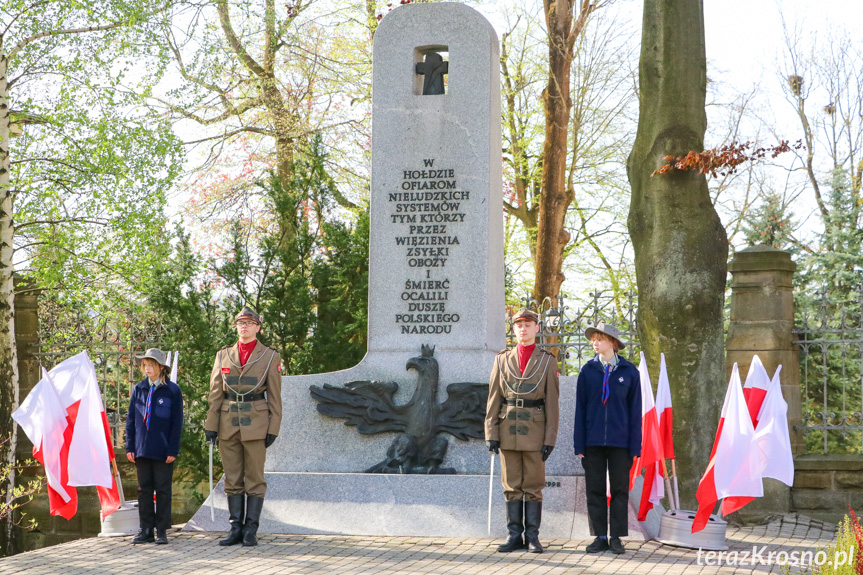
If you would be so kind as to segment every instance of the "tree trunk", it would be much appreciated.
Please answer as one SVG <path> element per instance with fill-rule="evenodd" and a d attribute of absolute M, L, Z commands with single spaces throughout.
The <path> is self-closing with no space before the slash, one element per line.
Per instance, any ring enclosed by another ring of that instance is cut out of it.
<path fill-rule="evenodd" d="M 0 443 L 0 465 L 14 466 L 16 446 L 13 421 L 10 414 L 17 408 L 18 394 L 18 373 L 14 321 L 13 238 L 13 205 L 10 184 L 10 147 L 11 113 L 8 95 L 8 59 L 0 37 L 0 440 L 9 438 L 8 442 Z M 11 536 L 11 517 L 7 517 L 3 529 L 4 539 L 8 552 Z M 15 483 L 15 475 L 12 469 L 8 480 L 7 503 L 11 501 L 12 493 Z"/>
<path fill-rule="evenodd" d="M 632 193 L 628 225 L 634 247 L 638 295 L 638 334 L 647 359 L 656 370 L 660 352 L 665 352 L 675 412 L 675 437 L 683 507 L 692 510 L 697 483 L 706 468 L 726 386 L 723 332 L 723 307 L 728 249 L 727 235 L 711 203 L 705 177 L 695 172 L 681 171 L 650 177 L 665 155 L 680 155 L 702 150 L 705 130 L 706 64 L 702 0 L 645 0 L 640 65 L 640 113 L 637 135 L 627 166 Z"/>
<path fill-rule="evenodd" d="M 570 88 L 572 53 L 573 46 L 569 41 L 573 17 L 574 0 L 559 0 L 555 2 L 545 1 L 545 14 L 548 32 L 549 64 L 549 74 L 548 83 L 543 93 L 545 116 L 545 139 L 543 148 L 542 191 L 539 202 L 539 219 L 537 227 L 534 297 L 538 302 L 549 296 L 556 305 L 556 297 L 565 278 L 562 272 L 563 251 L 571 236 L 564 228 L 566 212 L 573 198 L 566 186 L 569 114 L 571 109 Z"/>

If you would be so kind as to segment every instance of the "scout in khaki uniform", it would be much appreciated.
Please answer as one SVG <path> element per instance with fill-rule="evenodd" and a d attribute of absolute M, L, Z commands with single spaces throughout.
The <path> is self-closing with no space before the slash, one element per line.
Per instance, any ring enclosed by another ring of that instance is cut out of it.
<path fill-rule="evenodd" d="M 254 546 L 267 485 L 264 479 L 264 469 L 266 450 L 275 440 L 279 432 L 282 414 L 280 353 L 256 340 L 261 318 L 247 306 L 234 319 L 239 338 L 237 345 L 223 348 L 217 354 L 211 376 L 208 413 L 205 428 L 207 442 L 218 443 L 225 472 L 225 490 L 227 497 L 231 529 L 228 537 L 220 541 L 220 545 L 227 546 L 242 542 L 244 546 Z"/>
<path fill-rule="evenodd" d="M 501 455 L 502 481 L 507 508 L 507 526 L 509 535 L 505 543 L 498 547 L 498 552 L 508 552 L 525 548 L 534 553 L 544 552 L 538 537 L 542 508 L 542 489 L 545 485 L 545 462 L 555 446 L 558 428 L 558 415 L 559 383 L 556 357 L 534 345 L 539 329 L 539 316 L 533 311 L 521 308 L 513 318 L 513 326 L 518 342 L 516 348 L 498 353 L 491 373 L 485 425 L 485 435 L 489 451 Z"/>

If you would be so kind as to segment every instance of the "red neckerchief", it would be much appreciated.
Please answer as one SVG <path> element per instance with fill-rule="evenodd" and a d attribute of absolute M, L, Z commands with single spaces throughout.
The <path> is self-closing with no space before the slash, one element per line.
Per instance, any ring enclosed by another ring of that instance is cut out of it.
<path fill-rule="evenodd" d="M 247 343 L 243 343 L 238 341 L 238 351 L 239 359 L 241 367 L 245 366 L 256 345 L 257 340 L 253 340 Z"/>
<path fill-rule="evenodd" d="M 516 348 L 518 353 L 519 365 L 521 375 L 523 375 L 527 364 L 536 346 L 535 344 L 528 346 L 522 346 L 521 344 L 517 344 Z"/>

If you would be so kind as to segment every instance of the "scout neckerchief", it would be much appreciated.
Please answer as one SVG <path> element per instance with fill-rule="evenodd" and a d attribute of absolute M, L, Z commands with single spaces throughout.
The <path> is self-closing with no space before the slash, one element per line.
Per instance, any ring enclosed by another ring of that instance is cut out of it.
<path fill-rule="evenodd" d="M 603 362 L 601 356 L 597 356 L 597 357 L 601 364 L 604 364 L 604 374 L 602 392 L 602 402 L 604 406 L 609 396 L 609 388 L 608 384 L 611 370 L 612 370 L 612 362 Z M 617 358 L 616 353 L 611 360 L 614 360 Z M 617 363 L 615 360 L 615 365 Z"/>
<path fill-rule="evenodd" d="M 261 386 L 268 373 L 272 360 L 275 355 L 275 350 L 271 349 L 271 353 L 263 378 L 259 378 L 258 382 L 254 388 L 244 393 L 239 393 L 228 384 L 224 372 L 221 373 L 224 386 L 236 396 L 241 397 L 241 398 L 252 393 Z M 263 358 L 263 353 L 260 357 L 253 361 L 245 363 L 245 366 L 240 366 L 233 362 L 229 354 L 228 359 L 229 363 L 239 370 L 238 382 L 247 368 L 255 364 Z M 221 356 L 224 348 L 219 351 L 219 363 L 221 366 Z"/>
<path fill-rule="evenodd" d="M 504 361 L 506 368 L 506 372 L 515 380 L 520 384 L 523 382 L 533 378 L 538 372 L 541 366 L 543 370 L 542 375 L 531 389 L 523 392 L 516 391 L 509 383 L 506 377 L 502 377 L 505 385 L 514 395 L 525 395 L 535 392 L 539 385 L 543 381 L 552 356 L 549 354 L 544 354 L 544 362 L 541 360 L 536 364 L 534 369 L 530 373 L 520 377 L 514 374 L 508 362 Z M 503 356 L 508 354 L 501 354 L 497 356 L 497 362 Z M 498 363 L 498 368 L 501 373 L 505 373 Z"/>
<path fill-rule="evenodd" d="M 602 392 L 602 402 L 604 406 L 609 396 L 609 390 L 608 385 L 611 367 L 611 365 L 607 363 L 604 367 L 604 374 Z"/>
<path fill-rule="evenodd" d="M 149 384 L 149 389 L 145 407 L 144 421 L 146 429 L 149 430 L 149 424 L 151 415 L 152 401 L 153 394 L 156 387 L 161 384 L 161 377 L 157 382 L 153 382 L 148 378 Z"/>

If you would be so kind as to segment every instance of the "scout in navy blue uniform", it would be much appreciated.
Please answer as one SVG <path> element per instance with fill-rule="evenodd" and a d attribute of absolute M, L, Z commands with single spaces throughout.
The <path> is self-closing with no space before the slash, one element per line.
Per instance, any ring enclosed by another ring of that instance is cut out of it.
<path fill-rule="evenodd" d="M 619 332 L 614 325 L 599 322 L 595 327 L 587 327 L 584 336 L 591 340 L 596 357 L 582 365 L 577 382 L 574 427 L 574 451 L 577 456 L 583 456 L 582 463 L 585 471 L 587 507 L 590 522 L 597 537 L 587 548 L 587 552 L 594 553 L 609 549 L 617 555 L 625 551 L 620 538 L 628 535 L 628 501 L 629 473 L 633 458 L 641 454 L 641 393 L 639 372 L 633 364 L 616 353 L 626 346 L 619 340 Z M 611 500 L 609 506 L 606 500 L 606 473 L 610 488 Z M 610 511 L 610 540 L 609 535 L 609 507 Z"/>
<path fill-rule="evenodd" d="M 158 349 L 148 349 L 144 356 L 135 356 L 147 376 L 133 388 L 126 422 L 126 452 L 128 460 L 136 464 L 138 481 L 138 502 L 140 530 L 133 543 L 147 543 L 168 544 L 166 533 L 171 524 L 171 506 L 173 465 L 179 451 L 183 417 L 183 402 L 180 387 L 167 379 L 168 365 L 165 353 Z M 154 507 L 154 492 L 156 499 Z"/>

